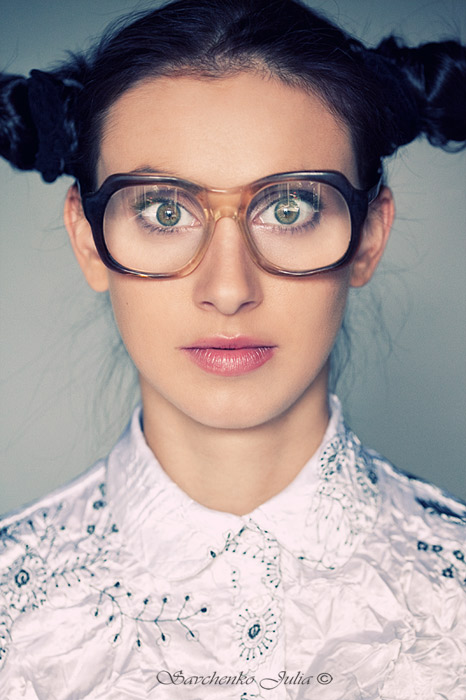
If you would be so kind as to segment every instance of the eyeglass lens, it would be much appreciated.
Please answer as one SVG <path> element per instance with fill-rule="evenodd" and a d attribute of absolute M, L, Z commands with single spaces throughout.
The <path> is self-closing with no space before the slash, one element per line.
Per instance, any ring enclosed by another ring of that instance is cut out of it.
<path fill-rule="evenodd" d="M 325 183 L 310 181 L 286 181 L 265 186 L 255 193 L 245 212 L 245 225 L 254 247 L 267 262 L 280 269 L 295 272 L 316 269 L 334 264 L 344 256 L 350 244 L 351 236 L 351 217 L 345 198 L 337 189 Z M 151 274 L 173 273 L 187 265 L 196 255 L 203 244 L 207 230 L 211 225 L 206 208 L 197 196 L 183 186 L 161 183 L 126 186 L 116 191 L 107 202 L 104 218 L 104 236 L 107 247 L 114 260 L 127 268 Z"/>

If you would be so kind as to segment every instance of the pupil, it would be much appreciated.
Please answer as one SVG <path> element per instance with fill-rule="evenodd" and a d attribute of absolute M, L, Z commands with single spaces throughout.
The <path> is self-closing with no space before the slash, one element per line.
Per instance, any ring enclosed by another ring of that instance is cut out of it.
<path fill-rule="evenodd" d="M 157 219 L 159 223 L 165 226 L 169 226 L 176 225 L 180 220 L 181 216 L 181 212 L 179 206 L 174 202 L 167 202 L 160 205 L 157 210 Z"/>
<path fill-rule="evenodd" d="M 296 222 L 299 217 L 300 213 L 300 209 L 298 203 L 293 200 L 279 201 L 275 208 L 275 217 L 279 223 L 286 224 L 292 224 Z"/>

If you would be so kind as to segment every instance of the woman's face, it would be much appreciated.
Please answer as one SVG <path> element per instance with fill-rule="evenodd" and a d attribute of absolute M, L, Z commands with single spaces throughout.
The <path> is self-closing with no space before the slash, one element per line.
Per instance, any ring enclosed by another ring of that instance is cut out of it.
<path fill-rule="evenodd" d="M 334 272 L 298 279 L 274 276 L 259 269 L 251 260 L 234 219 L 219 219 L 209 249 L 197 269 L 185 278 L 161 280 L 141 279 L 106 270 L 94 257 L 92 265 L 82 265 L 93 288 L 102 290 L 108 287 L 117 323 L 127 348 L 139 372 L 145 411 L 168 412 L 216 428 L 248 428 L 288 417 L 298 410 L 320 406 L 325 402 L 328 359 L 343 317 L 349 285 L 365 283 L 357 275 L 357 263 Z M 99 185 L 112 173 L 126 173 L 136 170 L 156 170 L 215 188 L 233 188 L 277 172 L 311 170 L 338 170 L 358 186 L 356 163 L 348 133 L 317 97 L 254 73 L 243 73 L 227 79 L 201 80 L 189 77 L 159 78 L 145 81 L 122 95 L 109 110 L 104 129 L 98 173 Z M 233 372 L 228 359 L 234 352 L 239 358 Z M 224 348 L 229 343 L 241 346 L 233 351 Z"/>

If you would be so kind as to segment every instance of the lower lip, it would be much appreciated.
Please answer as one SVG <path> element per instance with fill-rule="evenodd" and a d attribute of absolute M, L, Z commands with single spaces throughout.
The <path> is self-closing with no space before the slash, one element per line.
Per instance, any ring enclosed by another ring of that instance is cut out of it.
<path fill-rule="evenodd" d="M 205 348 L 183 348 L 183 350 L 190 358 L 193 362 L 204 370 L 213 374 L 225 376 L 239 376 L 257 369 L 262 366 L 271 359 L 274 353 L 274 347 L 264 346 L 257 347 L 247 347 L 230 349 L 209 347 Z"/>

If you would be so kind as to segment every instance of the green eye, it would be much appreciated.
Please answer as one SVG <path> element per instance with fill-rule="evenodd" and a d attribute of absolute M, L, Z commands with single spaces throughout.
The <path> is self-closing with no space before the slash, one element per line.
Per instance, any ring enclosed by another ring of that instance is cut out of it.
<path fill-rule="evenodd" d="M 181 218 L 181 211 L 179 206 L 175 202 L 171 201 L 167 201 L 158 206 L 156 215 L 158 222 L 164 226 L 172 226 L 178 224 Z"/>
<path fill-rule="evenodd" d="M 296 222 L 300 215 L 300 208 L 298 202 L 292 198 L 287 198 L 278 202 L 274 210 L 274 214 L 277 221 L 281 224 L 292 224 Z"/>

